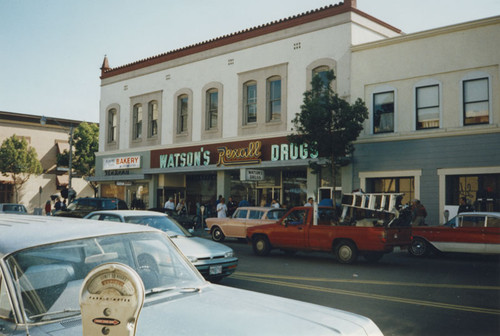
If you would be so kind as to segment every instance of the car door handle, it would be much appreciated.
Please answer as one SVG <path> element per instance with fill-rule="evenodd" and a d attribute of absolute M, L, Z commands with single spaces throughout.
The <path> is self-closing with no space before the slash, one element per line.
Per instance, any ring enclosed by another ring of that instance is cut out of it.
<path fill-rule="evenodd" d="M 296 227 L 299 229 L 297 230 L 301 230 L 304 229 L 300 226 Z"/>

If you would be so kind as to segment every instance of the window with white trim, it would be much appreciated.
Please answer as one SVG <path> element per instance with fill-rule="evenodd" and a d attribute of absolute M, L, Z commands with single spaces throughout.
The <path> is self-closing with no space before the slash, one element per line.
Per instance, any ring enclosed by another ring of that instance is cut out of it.
<path fill-rule="evenodd" d="M 477 78 L 479 79 L 463 80 L 463 111 L 464 125 L 485 124 L 489 123 L 489 82 L 488 78 Z"/>
<path fill-rule="evenodd" d="M 178 119 L 177 132 L 178 134 L 185 133 L 188 131 L 188 96 L 186 95 L 179 95 L 177 101 L 178 102 L 177 106 L 178 112 L 177 110 Z"/>
<path fill-rule="evenodd" d="M 394 91 L 386 91 L 386 92 L 373 93 L 373 133 L 383 133 L 394 132 L 394 105 L 395 107 Z"/>
<path fill-rule="evenodd" d="M 218 125 L 218 105 L 219 93 L 217 89 L 214 88 L 206 91 L 206 119 L 207 117 L 206 128 L 208 130 L 217 129 Z"/>
<path fill-rule="evenodd" d="M 244 84 L 244 106 L 245 104 L 244 112 L 245 114 L 243 120 L 244 120 L 244 124 L 248 124 L 257 122 L 257 84 L 255 81 L 251 81 Z"/>
<path fill-rule="evenodd" d="M 431 85 L 419 87 L 416 88 L 416 130 L 422 129 L 439 128 L 440 116 L 440 112 L 439 85 Z"/>
<path fill-rule="evenodd" d="M 133 108 L 133 121 L 132 125 L 133 129 L 132 135 L 134 140 L 141 139 L 142 135 L 142 126 L 143 116 L 142 105 L 140 104 L 136 104 Z"/>
<path fill-rule="evenodd" d="M 159 115 L 158 106 L 158 102 L 156 101 L 152 101 L 148 103 L 148 136 L 149 138 L 154 137 L 158 135 L 158 119 Z"/>
<path fill-rule="evenodd" d="M 281 78 L 276 76 L 277 77 L 272 77 L 267 80 L 267 118 L 266 116 L 267 121 L 277 121 L 281 120 Z"/>
<path fill-rule="evenodd" d="M 117 111 L 115 108 L 111 108 L 113 109 L 108 110 L 108 141 L 109 143 L 116 142 L 117 138 Z"/>

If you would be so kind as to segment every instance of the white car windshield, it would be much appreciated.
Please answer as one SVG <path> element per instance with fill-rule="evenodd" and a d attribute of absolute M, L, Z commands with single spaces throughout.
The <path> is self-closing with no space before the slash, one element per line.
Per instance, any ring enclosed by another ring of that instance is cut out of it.
<path fill-rule="evenodd" d="M 185 229 L 174 219 L 168 217 L 164 215 L 153 216 L 147 215 L 137 215 L 135 216 L 125 216 L 124 219 L 126 223 L 141 224 L 146 225 L 160 230 L 165 232 L 171 237 L 178 236 L 182 236 L 191 237 L 192 235 Z"/>
<path fill-rule="evenodd" d="M 79 298 L 79 292 L 85 277 L 93 268 L 103 263 L 116 262 L 125 264 L 133 268 L 140 276 L 145 286 L 146 296 L 169 291 L 197 288 L 204 284 L 203 279 L 179 253 L 171 241 L 160 232 L 144 232 L 96 237 L 64 242 L 27 249 L 14 254 L 7 258 L 7 263 L 9 270 L 21 297 L 28 322 L 43 322 L 63 318 L 80 313 Z"/>

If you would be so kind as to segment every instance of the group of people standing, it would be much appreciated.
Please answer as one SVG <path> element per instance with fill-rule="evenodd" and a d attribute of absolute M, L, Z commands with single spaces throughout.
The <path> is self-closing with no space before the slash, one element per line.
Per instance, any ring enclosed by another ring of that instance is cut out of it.
<path fill-rule="evenodd" d="M 61 201 L 61 198 L 57 197 L 55 200 L 54 204 L 54 208 L 52 210 L 52 203 L 49 199 L 46 203 L 45 206 L 45 214 L 48 216 L 53 215 L 56 211 L 61 210 L 65 210 L 66 208 L 66 199 L 65 199 Z"/>
<path fill-rule="evenodd" d="M 165 203 L 164 208 L 170 210 L 174 211 L 179 215 L 186 215 L 187 213 L 187 208 L 184 199 L 180 199 L 177 205 L 176 206 L 173 197 L 169 197 L 168 201 Z"/>

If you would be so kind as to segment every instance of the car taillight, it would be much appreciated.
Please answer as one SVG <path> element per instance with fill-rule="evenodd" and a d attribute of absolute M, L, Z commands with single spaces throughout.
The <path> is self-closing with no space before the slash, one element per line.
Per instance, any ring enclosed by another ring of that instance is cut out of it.
<path fill-rule="evenodd" d="M 381 234 L 381 240 L 384 242 L 388 241 L 387 240 L 387 234 L 384 230 Z"/>

